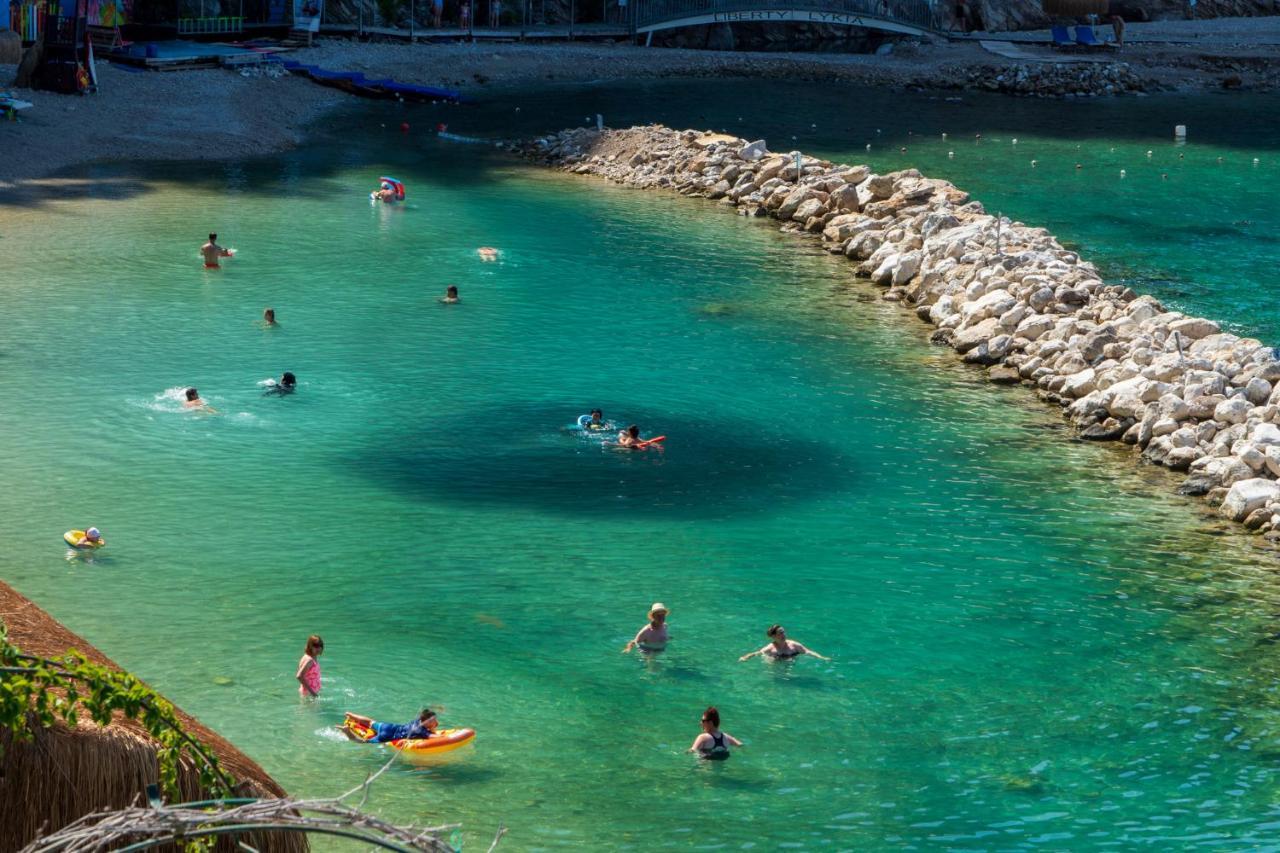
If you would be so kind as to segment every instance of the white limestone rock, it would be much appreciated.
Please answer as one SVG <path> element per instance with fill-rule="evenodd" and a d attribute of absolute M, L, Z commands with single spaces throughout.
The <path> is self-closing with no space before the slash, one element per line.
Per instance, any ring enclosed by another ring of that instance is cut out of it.
<path fill-rule="evenodd" d="M 1232 398 L 1223 401 L 1216 406 L 1213 413 L 1214 420 L 1224 423 L 1233 424 L 1243 424 L 1247 419 L 1249 414 L 1255 407 L 1247 400 L 1239 398 Z"/>
<path fill-rule="evenodd" d="M 1241 480 L 1232 484 L 1219 510 L 1220 514 L 1236 521 L 1241 521 L 1252 512 L 1265 506 L 1270 502 L 1280 497 L 1280 484 L 1272 479 L 1256 478 Z"/>

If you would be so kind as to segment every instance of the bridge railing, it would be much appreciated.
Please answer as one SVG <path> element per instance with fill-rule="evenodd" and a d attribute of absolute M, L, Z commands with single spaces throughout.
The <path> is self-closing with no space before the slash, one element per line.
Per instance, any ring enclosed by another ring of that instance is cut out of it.
<path fill-rule="evenodd" d="M 632 0 L 635 4 L 634 27 L 641 29 L 668 21 L 723 14 L 730 15 L 785 11 L 816 13 L 811 20 L 815 23 L 823 23 L 821 14 L 826 13 L 841 16 L 855 16 L 903 24 L 924 30 L 939 30 L 934 3 L 929 0 Z M 767 17 L 754 18 L 729 18 L 728 22 L 753 20 L 762 22 L 767 21 Z"/>

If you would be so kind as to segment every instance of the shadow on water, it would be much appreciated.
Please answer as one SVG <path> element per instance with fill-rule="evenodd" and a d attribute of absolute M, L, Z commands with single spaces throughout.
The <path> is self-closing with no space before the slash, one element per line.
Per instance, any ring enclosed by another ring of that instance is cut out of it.
<path fill-rule="evenodd" d="M 630 409 L 627 414 L 640 424 L 660 424 L 668 439 L 663 450 L 628 451 L 619 449 L 571 428 L 550 423 L 552 405 L 515 404 L 505 407 L 497 425 L 490 409 L 470 411 L 434 423 L 420 432 L 390 436 L 370 446 L 381 450 L 353 460 L 358 471 L 402 492 L 431 501 L 499 506 L 522 506 L 541 511 L 598 516 L 638 514 L 684 518 L 709 518 L 776 511 L 858 484 L 855 462 L 832 446 L 779 432 L 776 426 L 733 421 L 732 427 L 705 415 L 691 416 Z M 493 425 L 484 431 L 493 440 L 476 442 L 476 423 Z"/>

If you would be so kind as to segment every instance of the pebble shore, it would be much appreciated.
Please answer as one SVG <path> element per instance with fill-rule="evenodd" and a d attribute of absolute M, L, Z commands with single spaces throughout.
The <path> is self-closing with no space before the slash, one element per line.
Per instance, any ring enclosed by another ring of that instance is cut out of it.
<path fill-rule="evenodd" d="M 573 129 L 517 144 L 513 151 L 576 174 L 599 176 L 635 188 L 669 190 L 734 206 L 741 215 L 777 219 L 783 230 L 820 239 L 827 251 L 847 257 L 856 274 L 884 288 L 883 299 L 898 302 L 935 327 L 930 340 L 952 347 L 966 362 L 983 367 L 992 383 L 1033 385 L 1042 399 L 1060 406 L 1084 439 L 1129 443 L 1141 459 L 1188 474 L 1179 492 L 1205 497 L 1222 515 L 1276 540 L 1280 533 L 1280 358 L 1259 340 L 1223 332 L 1216 322 L 1167 309 L 1154 298 L 1103 282 L 1094 266 L 1063 246 L 1046 230 L 989 215 L 978 201 L 948 182 L 926 178 L 914 169 L 875 175 L 867 166 L 838 164 L 793 152 L 774 154 L 764 143 L 713 133 L 649 126 L 618 130 Z"/>

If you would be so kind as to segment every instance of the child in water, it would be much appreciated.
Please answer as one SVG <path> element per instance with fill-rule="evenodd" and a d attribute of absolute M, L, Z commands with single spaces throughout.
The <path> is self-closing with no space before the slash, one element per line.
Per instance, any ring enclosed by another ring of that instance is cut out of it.
<path fill-rule="evenodd" d="M 450 304 L 457 303 L 460 301 L 458 293 L 458 289 L 456 285 L 449 285 L 446 290 L 446 294 L 440 301 L 443 303 Z"/>
<path fill-rule="evenodd" d="M 317 658 L 324 652 L 324 643 L 320 635 L 312 635 L 308 638 L 295 676 L 300 684 L 299 691 L 300 695 L 305 698 L 317 698 L 321 689 L 321 671 Z"/>
<path fill-rule="evenodd" d="M 436 713 L 428 708 L 423 708 L 417 720 L 406 724 L 389 723 L 376 721 L 368 717 L 347 712 L 344 715 L 344 723 L 339 728 L 349 739 L 373 743 L 383 743 L 394 740 L 409 739 L 428 739 L 439 725 Z M 372 731 L 372 736 L 366 739 L 353 730 L 353 725 Z"/>

